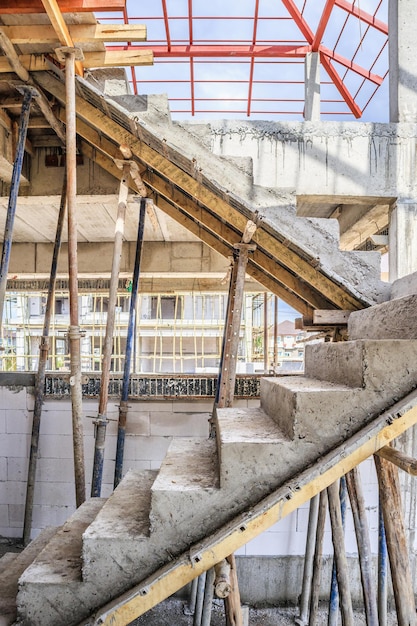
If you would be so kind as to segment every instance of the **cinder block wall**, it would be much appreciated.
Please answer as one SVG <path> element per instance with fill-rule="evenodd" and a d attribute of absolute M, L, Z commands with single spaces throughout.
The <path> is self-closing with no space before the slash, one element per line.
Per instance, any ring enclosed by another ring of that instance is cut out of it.
<path fill-rule="evenodd" d="M 302 563 L 305 547 L 309 507 L 308 503 L 238 550 L 239 567 L 242 571 L 242 594 L 249 601 L 270 603 L 295 600 L 301 588 Z M 75 509 L 72 450 L 71 404 L 69 398 L 60 400 L 45 399 L 42 416 L 38 466 L 33 515 L 33 537 L 44 527 L 62 524 Z M 181 401 L 130 401 L 125 449 L 124 472 L 130 468 L 155 469 L 159 467 L 173 437 L 207 436 L 209 431 L 208 421 L 212 408 L 212 401 L 197 400 Z M 26 485 L 34 400 L 31 388 L 0 387 L 0 537 L 22 537 Z M 112 492 L 117 429 L 118 403 L 111 399 L 108 406 L 109 425 L 107 431 L 102 495 L 107 496 Z M 372 460 L 367 460 L 361 467 L 373 549 L 376 555 L 378 534 L 377 486 Z M 85 400 L 83 404 L 87 491 L 89 497 L 94 449 L 94 419 L 97 415 L 98 400 Z M 346 545 L 348 554 L 355 556 L 357 551 L 352 517 L 348 509 L 346 521 Z M 327 520 L 323 553 L 330 555 L 332 551 L 330 524 Z M 288 580 L 289 575 L 292 581 L 287 594 L 281 584 L 270 587 L 269 578 Z M 258 406 L 258 400 L 236 401 L 237 406 Z"/>

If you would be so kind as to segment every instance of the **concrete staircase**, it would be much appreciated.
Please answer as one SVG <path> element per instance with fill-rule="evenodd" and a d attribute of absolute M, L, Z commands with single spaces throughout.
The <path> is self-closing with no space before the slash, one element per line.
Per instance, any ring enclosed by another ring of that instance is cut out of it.
<path fill-rule="evenodd" d="M 305 375 L 264 379 L 261 388 L 261 409 L 221 409 L 216 412 L 216 439 L 195 438 L 174 440 L 159 471 L 130 471 L 109 499 L 89 499 L 50 539 L 40 552 L 34 557 L 32 543 L 24 552 L 32 562 L 5 577 L 0 575 L 0 598 L 9 588 L 7 608 L 1 607 L 0 625 L 13 624 L 14 615 L 9 603 L 18 586 L 17 607 L 19 624 L 42 626 L 72 626 L 87 618 L 99 607 L 134 588 L 134 595 L 146 595 L 150 588 L 145 579 L 175 571 L 177 558 L 199 562 L 198 544 L 210 535 L 226 538 L 238 528 L 242 531 L 241 544 L 245 543 L 246 523 L 261 502 L 266 515 L 274 500 L 268 500 L 276 490 L 284 490 L 284 501 L 303 484 L 308 486 L 322 471 L 318 464 L 324 460 L 335 465 L 361 442 L 369 440 L 417 404 L 417 333 L 410 321 L 417 302 L 416 294 L 351 314 L 349 322 L 350 341 L 307 345 Z M 383 319 L 385 324 L 385 339 L 358 338 L 360 328 L 376 328 Z M 163 587 L 167 596 L 183 585 L 181 577 Z M 307 489 L 296 502 L 297 506 L 314 494 Z M 369 451 L 368 455 L 390 439 L 384 438 Z M 397 339 L 400 327 L 410 330 Z M 200 563 L 203 569 L 211 563 Z M 348 464 L 339 473 L 347 472 Z"/>
<path fill-rule="evenodd" d="M 388 299 L 389 284 L 380 281 L 380 254 L 372 252 L 344 251 L 339 250 L 339 227 L 336 220 L 296 217 L 296 189 L 285 189 L 285 180 L 280 188 L 254 185 L 250 169 L 241 166 L 241 161 L 212 154 L 204 128 L 171 123 L 166 96 L 147 97 L 147 110 L 143 111 L 143 98 L 135 96 L 106 97 L 85 80 L 77 77 L 77 133 L 100 153 L 99 165 L 118 177 L 113 160 L 121 157 L 118 146 L 128 144 L 141 173 L 141 178 L 150 193 L 157 197 L 157 206 L 212 248 L 228 258 L 233 251 L 233 246 L 240 241 L 248 220 L 262 219 L 252 241 L 258 246 L 249 259 L 247 272 L 267 288 L 283 298 L 306 317 L 311 316 L 314 309 L 337 308 L 355 310 Z M 65 105 L 65 88 L 62 80 L 47 73 L 37 72 L 37 82 L 56 99 Z M 93 150 L 90 158 L 99 158 Z"/>

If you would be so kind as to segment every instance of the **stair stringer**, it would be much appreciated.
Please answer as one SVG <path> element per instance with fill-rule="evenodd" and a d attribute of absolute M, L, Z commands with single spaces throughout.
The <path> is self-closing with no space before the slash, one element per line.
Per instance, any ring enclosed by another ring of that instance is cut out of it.
<path fill-rule="evenodd" d="M 369 424 L 307 468 L 292 477 L 275 491 L 248 510 L 238 515 L 207 538 L 195 544 L 173 561 L 160 568 L 150 576 L 104 606 L 88 619 L 82 622 L 77 626 L 92 626 L 129 623 L 180 589 L 199 575 L 235 551 L 285 517 L 383 447 L 388 444 L 417 423 L 417 390 L 413 392 L 381 414 Z"/>

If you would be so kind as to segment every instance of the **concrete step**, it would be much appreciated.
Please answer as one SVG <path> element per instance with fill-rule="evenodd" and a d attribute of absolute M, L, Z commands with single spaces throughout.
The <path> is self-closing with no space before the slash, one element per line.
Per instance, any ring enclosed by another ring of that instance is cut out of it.
<path fill-rule="evenodd" d="M 83 533 L 96 516 L 104 504 L 105 499 L 93 498 L 82 504 L 52 538 L 22 575 L 19 581 L 19 590 L 17 598 L 18 615 L 22 623 L 34 626 L 55 626 L 60 625 L 71 626 L 78 623 L 81 617 L 88 616 L 96 606 L 99 590 L 93 585 L 82 582 L 82 573 L 81 562 Z"/>
<path fill-rule="evenodd" d="M 350 340 L 361 339 L 417 339 L 417 326 L 415 322 L 415 312 L 417 305 L 417 293 L 392 300 L 358 311 L 353 312 L 349 317 L 348 326 L 348 334 Z"/>
<path fill-rule="evenodd" d="M 359 387 L 380 392 L 387 398 L 403 396 L 413 388 L 417 380 L 417 340 L 384 340 L 359 340 L 334 343 L 330 342 L 306 345 L 305 354 L 305 376 L 353 387 Z"/>
<path fill-rule="evenodd" d="M 215 439 L 197 438 L 182 438 L 174 439 L 170 445 L 157 477 L 152 487 L 151 518 L 151 532 L 172 535 L 174 527 L 180 527 L 184 530 L 186 535 L 194 535 L 191 529 L 193 511 L 204 507 L 211 495 L 219 490 L 219 472 L 217 451 Z"/>
<path fill-rule="evenodd" d="M 141 573 L 143 562 L 142 556 L 144 549 L 142 544 L 149 538 L 150 530 L 150 523 L 149 519 L 151 499 L 151 487 L 157 475 L 157 471 L 144 470 L 139 472 L 131 470 L 126 475 L 83 534 L 83 580 L 96 584 L 102 584 L 106 579 L 116 586 L 123 586 L 127 582 Z"/>
<path fill-rule="evenodd" d="M 216 430 L 218 441 L 220 464 L 220 482 L 222 489 L 226 492 L 233 493 L 233 500 L 246 496 L 250 493 L 252 498 L 259 499 L 280 484 L 296 470 L 300 468 L 300 459 L 305 460 L 306 447 L 315 448 L 306 444 L 301 440 L 292 441 L 283 432 L 275 421 L 260 408 L 245 409 L 225 408 L 216 410 Z"/>
<path fill-rule="evenodd" d="M 5 569 L 9 567 L 9 566 L 19 554 L 19 552 L 6 552 L 0 559 L 0 576 L 4 571 Z"/>
<path fill-rule="evenodd" d="M 47 528 L 42 531 L 21 553 L 8 553 L 4 555 L 0 561 L 0 626 L 7 626 L 15 622 L 17 613 L 16 600 L 19 579 L 27 567 L 32 563 L 35 558 L 57 532 L 58 528 Z"/>
<path fill-rule="evenodd" d="M 340 429 L 347 434 L 352 421 L 352 415 L 359 413 L 362 420 L 367 413 L 367 408 L 362 406 L 362 389 L 349 387 L 345 385 L 299 376 L 287 376 L 261 379 L 261 408 L 278 424 L 285 436 L 291 439 L 305 439 L 309 442 L 316 443 L 318 438 L 325 441 L 326 445 L 334 442 L 334 433 L 339 433 Z"/>

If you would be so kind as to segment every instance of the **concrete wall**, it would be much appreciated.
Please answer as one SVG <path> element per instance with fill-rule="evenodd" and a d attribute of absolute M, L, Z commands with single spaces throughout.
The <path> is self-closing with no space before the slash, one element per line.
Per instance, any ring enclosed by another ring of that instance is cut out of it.
<path fill-rule="evenodd" d="M 226 156 L 252 159 L 254 184 L 268 187 L 279 187 L 281 192 L 287 190 L 301 195 L 356 196 L 377 196 L 415 198 L 417 193 L 417 181 L 414 175 L 416 166 L 415 141 L 417 134 L 417 125 L 413 123 L 390 124 L 326 122 L 258 122 L 224 120 L 211 122 L 203 129 L 201 124 L 194 129 L 199 136 L 204 136 L 205 142 L 215 154 Z M 193 123 L 181 122 L 182 126 L 192 131 Z"/>

